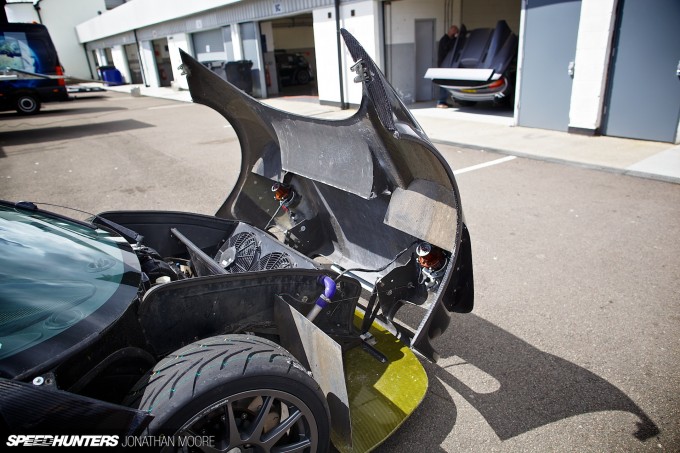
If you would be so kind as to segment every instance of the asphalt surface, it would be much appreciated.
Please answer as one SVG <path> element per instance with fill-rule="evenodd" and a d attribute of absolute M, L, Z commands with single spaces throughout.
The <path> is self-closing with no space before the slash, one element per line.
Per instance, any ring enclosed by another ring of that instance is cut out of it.
<path fill-rule="evenodd" d="M 499 161 L 504 156 L 484 151 L 437 145 L 456 172 L 466 218 L 472 236 L 476 306 L 473 314 L 455 315 L 448 331 L 435 343 L 443 359 L 436 365 L 425 363 L 431 386 L 421 406 L 378 452 L 531 451 L 680 451 L 680 185 L 561 164 L 521 158 Z M 206 107 L 154 98 L 137 98 L 115 92 L 62 104 L 48 104 L 38 117 L 20 117 L 11 112 L 0 113 L 0 198 L 66 205 L 92 212 L 120 209 L 170 209 L 213 214 L 225 198 L 237 176 L 240 160 L 238 139 L 224 119 Z M 462 172 L 484 162 L 492 165 Z"/>

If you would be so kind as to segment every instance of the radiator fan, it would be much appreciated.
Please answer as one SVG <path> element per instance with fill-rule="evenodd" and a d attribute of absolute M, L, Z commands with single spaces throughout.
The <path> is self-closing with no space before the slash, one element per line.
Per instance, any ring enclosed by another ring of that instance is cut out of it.
<path fill-rule="evenodd" d="M 280 252 L 274 252 L 266 255 L 261 258 L 258 264 L 258 269 L 261 270 L 287 269 L 293 267 L 293 263 L 290 258 L 288 254 Z"/>
<path fill-rule="evenodd" d="M 228 273 L 236 273 L 247 272 L 252 269 L 257 263 L 260 251 L 256 236 L 253 233 L 243 232 L 232 236 L 220 250 L 215 259 Z"/>

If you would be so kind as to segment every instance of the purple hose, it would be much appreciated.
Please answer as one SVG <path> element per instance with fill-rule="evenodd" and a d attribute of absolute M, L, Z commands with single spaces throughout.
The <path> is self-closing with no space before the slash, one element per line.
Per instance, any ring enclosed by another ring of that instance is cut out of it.
<path fill-rule="evenodd" d="M 336 285 L 335 281 L 331 278 L 325 275 L 319 277 L 319 283 L 323 283 L 325 287 L 323 294 L 318 297 L 316 304 L 321 308 L 326 307 L 334 295 L 336 291 Z"/>

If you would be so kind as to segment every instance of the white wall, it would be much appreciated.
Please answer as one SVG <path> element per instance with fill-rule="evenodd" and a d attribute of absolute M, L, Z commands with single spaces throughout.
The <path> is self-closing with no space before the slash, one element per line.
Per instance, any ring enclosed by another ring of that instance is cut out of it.
<path fill-rule="evenodd" d="M 107 56 L 105 50 L 106 49 L 95 49 L 95 51 L 97 55 L 97 60 L 95 63 L 96 66 L 105 66 L 110 65 L 113 63 L 109 61 L 107 61 Z"/>
<path fill-rule="evenodd" d="M 313 12 L 314 27 L 314 36 L 319 96 L 320 102 L 341 103 L 338 67 L 338 57 L 336 45 L 336 24 L 334 8 L 319 8 Z M 380 3 L 373 0 L 368 0 L 340 6 L 340 26 L 348 30 L 360 43 L 375 62 L 380 66 L 382 61 L 381 30 L 379 23 L 379 13 Z M 355 74 L 349 70 L 354 62 L 341 41 L 344 96 L 344 102 L 358 105 L 361 101 L 362 93 L 362 84 L 353 82 Z"/>
<path fill-rule="evenodd" d="M 569 127 L 590 130 L 594 131 L 600 127 L 608 72 L 608 65 L 615 24 L 616 8 L 617 0 L 582 0 L 576 49 L 575 68 L 572 89 L 569 119 Z"/>
<path fill-rule="evenodd" d="M 266 71 L 269 75 L 270 82 L 267 88 L 267 95 L 269 96 L 274 95 L 279 93 L 275 56 L 275 50 L 277 47 L 277 42 L 272 24 L 269 20 L 265 22 L 260 22 L 260 33 L 265 36 L 267 48 L 267 51 L 263 53 L 263 63 Z"/>
<path fill-rule="evenodd" d="M 242 0 L 134 0 L 84 22 L 85 19 L 81 20 L 76 30 L 80 42 L 88 42 L 119 34 L 129 30 L 136 29 L 190 15 L 237 2 Z M 101 0 L 92 0 L 96 3 Z M 77 0 L 88 2 L 89 0 Z M 59 2 L 64 0 L 55 0 Z"/>
<path fill-rule="evenodd" d="M 234 61 L 238 61 L 243 60 L 243 50 L 242 46 L 240 29 L 238 24 L 233 24 L 230 28 L 231 33 L 233 50 L 234 54 Z"/>
<path fill-rule="evenodd" d="M 122 45 L 112 47 L 111 51 L 112 59 L 113 59 L 112 64 L 120 71 L 125 83 L 130 83 L 131 78 L 130 76 L 130 72 L 125 51 Z"/>
<path fill-rule="evenodd" d="M 193 54 L 191 46 L 191 40 L 189 34 L 183 33 L 179 33 L 169 36 L 168 37 L 168 44 L 169 54 L 171 62 L 173 74 L 173 79 L 172 86 L 181 89 L 188 89 L 187 77 L 183 75 L 181 69 L 179 69 L 182 62 L 179 50 L 181 49 L 189 54 Z"/>
<path fill-rule="evenodd" d="M 5 11 L 9 22 L 14 23 L 26 23 L 39 22 L 39 18 L 35 9 L 32 3 L 10 3 L 5 6 Z"/>
<path fill-rule="evenodd" d="M 369 55 L 381 69 L 383 64 L 382 33 L 379 21 L 380 13 L 380 2 L 370 0 L 341 6 L 341 26 L 351 33 L 358 41 Z M 356 74 L 349 69 L 354 63 L 347 49 L 342 41 L 343 54 L 346 101 L 352 104 L 360 104 L 362 96 L 363 85 L 353 81 Z M 352 9 L 355 15 L 351 16 Z"/>
<path fill-rule="evenodd" d="M 336 31 L 335 12 L 333 8 L 320 8 L 313 11 L 313 19 L 314 39 L 316 50 L 317 76 L 317 81 L 319 100 L 322 101 L 340 103 L 340 86 L 338 80 L 338 66 L 336 40 Z"/>
<path fill-rule="evenodd" d="M 391 3 L 391 10 L 390 15 L 391 25 L 386 32 L 386 36 L 387 44 L 415 44 L 415 20 L 420 19 L 435 19 L 435 33 L 437 41 L 445 33 L 452 24 L 460 25 L 460 17 L 455 14 L 450 18 L 445 17 L 445 7 L 444 0 L 405 0 Z"/>
<path fill-rule="evenodd" d="M 152 41 L 144 41 L 140 43 L 140 59 L 145 77 L 145 82 L 147 86 L 154 87 L 160 87 L 160 80 L 154 56 L 154 51 Z"/>
<path fill-rule="evenodd" d="M 77 24 L 81 22 L 97 16 L 99 11 L 106 11 L 104 0 L 42 0 L 40 4 L 42 21 L 47 26 L 67 75 L 83 78 L 90 78 L 91 76 L 84 48 L 78 41 L 74 29 Z"/>
<path fill-rule="evenodd" d="M 264 22 L 260 22 L 259 27 L 260 25 L 260 34 L 265 36 L 267 48 L 266 51 L 269 52 L 273 52 L 277 47 L 277 41 L 275 37 L 275 33 L 273 29 L 272 22 L 268 21 Z"/>
<path fill-rule="evenodd" d="M 427 45 L 426 43 L 416 43 L 416 20 L 434 20 L 435 28 L 430 47 L 436 56 L 437 43 L 451 25 L 460 23 L 460 7 L 457 11 L 454 4 L 448 3 L 452 8 L 447 8 L 445 0 L 402 0 L 385 6 L 386 73 L 392 85 L 402 100 L 407 104 L 415 102 L 418 88 L 425 84 L 438 92 L 438 87 L 434 87 L 431 81 L 420 79 L 419 68 L 416 67 L 417 47 Z"/>

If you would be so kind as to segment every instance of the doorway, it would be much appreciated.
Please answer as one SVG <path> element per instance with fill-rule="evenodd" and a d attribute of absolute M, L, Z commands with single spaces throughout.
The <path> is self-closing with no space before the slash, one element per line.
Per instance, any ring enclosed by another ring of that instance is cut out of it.
<path fill-rule="evenodd" d="M 142 73 L 138 49 L 136 44 L 129 44 L 124 46 L 124 49 L 130 73 L 130 77 L 131 79 L 130 83 L 135 84 L 144 84 Z"/>
<path fill-rule="evenodd" d="M 415 21 L 416 71 L 415 79 L 416 81 L 416 101 L 431 101 L 434 97 L 434 85 L 430 79 L 425 79 L 424 76 L 428 68 L 435 67 L 436 63 L 435 40 L 435 19 L 416 19 Z"/>
<path fill-rule="evenodd" d="M 161 87 L 169 87 L 174 79 L 169 51 L 167 38 L 163 38 L 161 39 L 153 40 L 152 44 L 154 52 L 154 56 L 159 76 L 159 82 Z"/>

